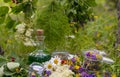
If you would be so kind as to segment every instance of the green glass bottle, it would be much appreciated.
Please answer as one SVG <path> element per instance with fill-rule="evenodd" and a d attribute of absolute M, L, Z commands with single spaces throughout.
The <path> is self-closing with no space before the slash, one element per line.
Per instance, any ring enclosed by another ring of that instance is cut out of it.
<path fill-rule="evenodd" d="M 33 63 L 34 62 L 39 62 L 40 63 L 45 62 L 49 60 L 50 60 L 51 57 L 50 54 L 44 52 L 48 51 L 45 49 L 45 45 L 44 42 L 45 36 L 43 36 L 43 30 L 42 29 L 38 29 L 37 32 L 36 40 L 37 38 L 36 46 L 37 46 L 36 50 L 31 53 L 30 53 L 28 58 L 29 64 Z"/>

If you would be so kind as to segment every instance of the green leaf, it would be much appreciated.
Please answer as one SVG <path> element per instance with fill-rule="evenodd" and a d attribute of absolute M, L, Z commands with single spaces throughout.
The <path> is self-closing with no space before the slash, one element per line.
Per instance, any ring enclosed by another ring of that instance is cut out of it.
<path fill-rule="evenodd" d="M 11 28 L 14 26 L 15 22 L 14 19 L 13 21 L 9 15 L 6 20 L 6 27 L 10 29 Z"/>
<path fill-rule="evenodd" d="M 18 4 L 19 3 L 23 2 L 23 0 L 17 0 Z"/>
<path fill-rule="evenodd" d="M 91 7 L 97 6 L 96 5 L 96 4 L 95 0 L 87 0 L 86 3 L 88 5 Z"/>
<path fill-rule="evenodd" d="M 8 62 L 7 65 L 7 67 L 10 71 L 15 72 L 16 70 L 15 69 L 20 67 L 20 64 L 16 62 Z"/>
<path fill-rule="evenodd" d="M 16 58 L 18 57 L 15 52 L 11 52 L 10 56 Z"/>
<path fill-rule="evenodd" d="M 11 75 L 15 74 L 15 72 L 11 72 L 7 67 L 7 65 L 5 65 L 4 68 L 4 75 L 7 76 L 13 76 Z"/>
<path fill-rule="evenodd" d="M 31 2 L 25 2 L 23 8 L 25 9 L 23 11 L 25 15 L 25 18 L 27 18 L 31 17 L 33 13 L 33 9 L 32 4 Z"/>
<path fill-rule="evenodd" d="M 4 0 L 5 3 L 7 3 L 11 1 L 12 0 Z"/>
<path fill-rule="evenodd" d="M 1 66 L 7 62 L 7 59 L 2 56 L 0 56 L 0 66 Z"/>
<path fill-rule="evenodd" d="M 7 6 L 1 6 L 0 9 L 0 17 L 4 16 L 8 13 L 9 9 Z"/>
<path fill-rule="evenodd" d="M 14 7 L 12 7 L 12 13 L 17 14 L 21 12 L 22 10 L 23 12 L 23 4 L 19 4 L 21 5 L 18 5 Z"/>
<path fill-rule="evenodd" d="M 3 23 L 5 19 L 5 16 L 1 17 L 0 18 L 0 24 L 4 24 Z"/>
<path fill-rule="evenodd" d="M 38 1 L 39 0 L 33 0 L 32 2 L 32 6 L 33 4 L 35 6 Z"/>

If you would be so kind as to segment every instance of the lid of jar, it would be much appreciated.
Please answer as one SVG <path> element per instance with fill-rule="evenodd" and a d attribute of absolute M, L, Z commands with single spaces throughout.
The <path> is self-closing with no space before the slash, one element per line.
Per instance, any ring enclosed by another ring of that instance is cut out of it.
<path fill-rule="evenodd" d="M 44 34 L 44 30 L 42 29 L 38 29 L 36 30 L 37 36 L 42 36 Z"/>

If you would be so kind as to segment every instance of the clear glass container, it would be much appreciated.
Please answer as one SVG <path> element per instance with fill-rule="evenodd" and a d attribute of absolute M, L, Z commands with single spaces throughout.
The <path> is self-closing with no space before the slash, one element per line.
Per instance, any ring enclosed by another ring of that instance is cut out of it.
<path fill-rule="evenodd" d="M 44 70 L 43 65 L 37 62 L 33 62 L 29 67 L 29 73 L 28 77 L 41 77 L 42 76 L 45 69 Z"/>
<path fill-rule="evenodd" d="M 30 53 L 28 58 L 29 64 L 33 63 L 34 62 L 39 62 L 40 63 L 50 60 L 51 56 L 50 54 L 46 53 L 47 51 L 45 48 L 44 42 L 45 36 L 44 36 L 40 34 L 39 33 L 36 37 L 37 41 L 36 39 L 36 46 L 37 46 L 36 50 L 31 53 Z"/>
<path fill-rule="evenodd" d="M 69 53 L 65 51 L 56 51 L 52 53 L 52 57 L 57 56 L 63 60 L 67 60 L 68 58 Z"/>
<path fill-rule="evenodd" d="M 90 51 L 86 51 L 85 55 L 84 64 L 84 68 L 85 68 L 90 71 L 100 71 L 102 66 L 102 61 L 101 63 L 102 59 L 102 55 L 96 50 L 88 50 Z"/>

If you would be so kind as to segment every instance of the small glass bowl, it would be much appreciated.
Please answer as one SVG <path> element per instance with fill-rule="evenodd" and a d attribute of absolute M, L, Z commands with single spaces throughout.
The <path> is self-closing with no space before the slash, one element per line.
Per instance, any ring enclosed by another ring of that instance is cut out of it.
<path fill-rule="evenodd" d="M 68 58 L 69 53 L 65 51 L 56 51 L 58 52 L 53 52 L 52 55 L 52 57 L 57 56 L 61 58 L 63 60 L 67 60 Z"/>

